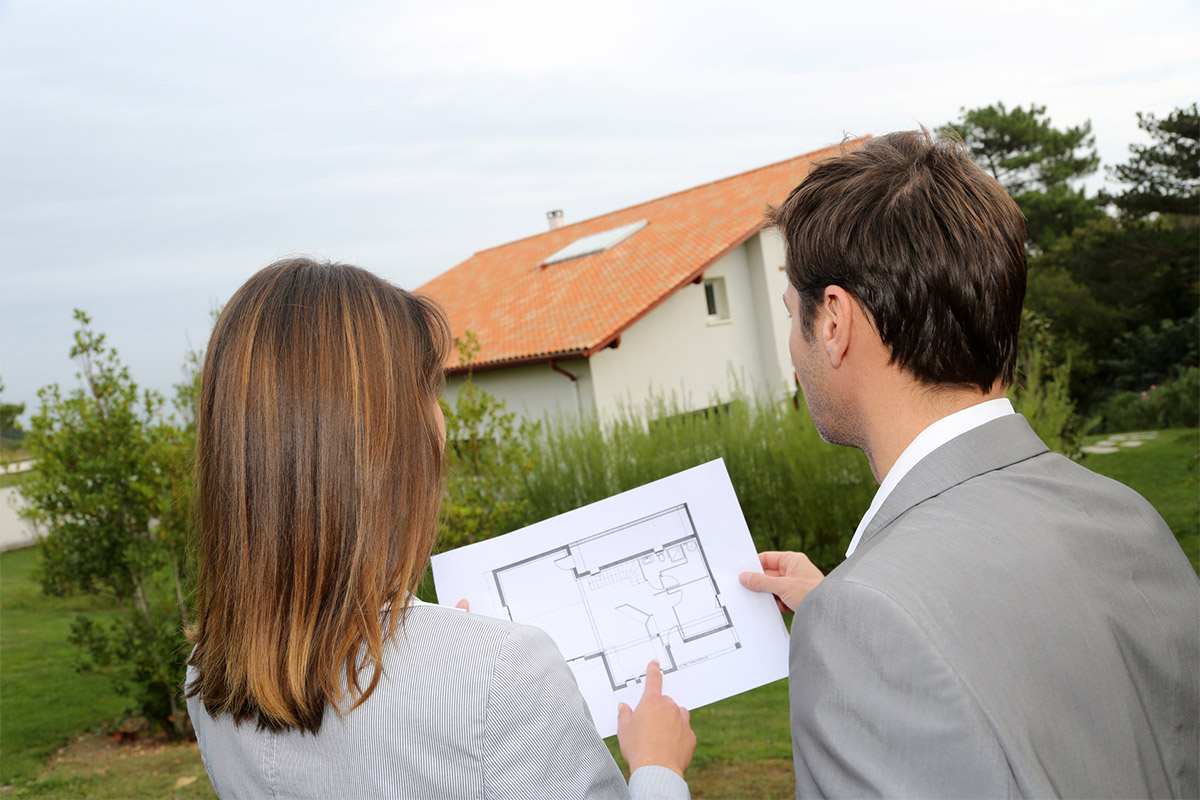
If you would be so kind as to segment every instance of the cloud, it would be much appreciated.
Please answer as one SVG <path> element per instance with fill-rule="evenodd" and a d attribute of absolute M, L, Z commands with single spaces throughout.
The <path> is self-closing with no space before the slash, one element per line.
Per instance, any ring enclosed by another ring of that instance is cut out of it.
<path fill-rule="evenodd" d="M 55 379 L 69 383 L 70 309 L 88 307 L 146 385 L 169 387 L 188 342 L 203 344 L 210 305 L 224 300 L 251 272 L 283 254 L 309 252 L 362 264 L 412 288 L 481 249 L 543 230 L 545 210 L 562 207 L 571 222 L 796 155 L 854 134 L 942 124 L 967 106 L 1043 103 L 1058 126 L 1092 120 L 1103 159 L 1123 161 L 1130 141 L 1141 141 L 1135 111 L 1167 112 L 1195 97 L 1197 10 L 1174 0 L 1136 5 L 1102 0 L 1080 15 L 1073 4 L 1024 1 L 997 6 L 943 2 L 812 4 L 787 0 L 615 2 L 599 6 L 560 2 L 212 1 L 200 5 L 145 1 L 25 0 L 4 6 L 0 46 L 0 368 L 8 400 L 31 401 L 38 386 Z"/>

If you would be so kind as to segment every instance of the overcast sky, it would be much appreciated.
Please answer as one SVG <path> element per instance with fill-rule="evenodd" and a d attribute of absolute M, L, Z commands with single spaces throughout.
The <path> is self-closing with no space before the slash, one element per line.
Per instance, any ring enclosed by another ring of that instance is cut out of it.
<path fill-rule="evenodd" d="M 169 391 L 188 348 L 205 344 L 210 314 L 253 272 L 283 255 L 305 253 L 356 263 L 411 289 L 483 249 L 545 230 L 545 211 L 559 208 L 573 222 L 800 154 L 855 135 L 946 123 L 964 106 L 1043 104 L 1058 127 L 1091 120 L 1103 163 L 1124 162 L 1130 142 L 1143 141 L 1135 112 L 1165 114 L 1196 99 L 1200 85 L 1200 7 L 1192 0 L 970 3 L 879 0 L 813 3 L 800 0 L 540 2 L 354 0 L 350 2 L 0 0 L 0 368 L 5 400 L 35 406 L 38 387 L 54 382 L 73 388 L 75 367 L 69 360 L 73 307 L 87 310 L 143 386 Z"/>

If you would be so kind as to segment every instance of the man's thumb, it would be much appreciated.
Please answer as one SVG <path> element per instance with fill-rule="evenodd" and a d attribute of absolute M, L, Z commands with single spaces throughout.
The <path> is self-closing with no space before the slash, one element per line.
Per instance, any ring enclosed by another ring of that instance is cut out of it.
<path fill-rule="evenodd" d="M 762 573 L 756 572 L 742 572 L 739 577 L 740 583 L 746 588 L 756 592 L 774 592 L 775 588 L 782 580 L 776 577 L 770 577 Z"/>

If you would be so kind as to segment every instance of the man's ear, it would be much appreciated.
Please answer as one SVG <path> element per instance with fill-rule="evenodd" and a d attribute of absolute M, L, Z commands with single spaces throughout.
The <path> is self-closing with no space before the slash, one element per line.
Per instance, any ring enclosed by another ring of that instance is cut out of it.
<path fill-rule="evenodd" d="M 820 343 L 825 349 L 831 365 L 835 368 L 840 367 L 848 351 L 853 333 L 854 318 L 853 311 L 855 303 L 847 291 L 837 285 L 830 285 L 825 288 L 823 295 L 824 311 L 819 320 L 819 335 Z"/>

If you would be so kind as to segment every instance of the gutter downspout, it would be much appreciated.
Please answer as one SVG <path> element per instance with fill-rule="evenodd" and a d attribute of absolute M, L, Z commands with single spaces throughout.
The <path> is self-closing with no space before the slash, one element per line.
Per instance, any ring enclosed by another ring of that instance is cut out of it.
<path fill-rule="evenodd" d="M 554 359 L 549 359 L 549 365 L 552 370 L 565 376 L 570 379 L 573 385 L 577 407 L 577 411 L 580 423 L 583 421 L 583 412 L 578 381 L 578 377 L 570 372 L 560 367 L 556 364 Z"/>

